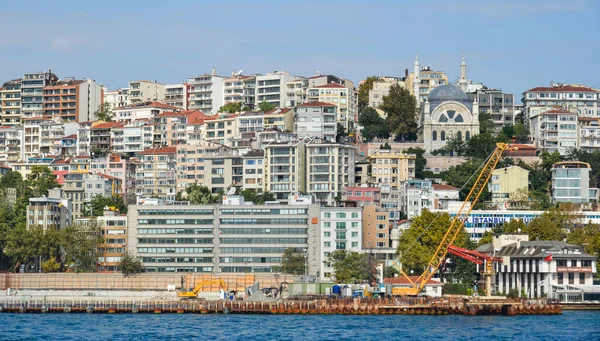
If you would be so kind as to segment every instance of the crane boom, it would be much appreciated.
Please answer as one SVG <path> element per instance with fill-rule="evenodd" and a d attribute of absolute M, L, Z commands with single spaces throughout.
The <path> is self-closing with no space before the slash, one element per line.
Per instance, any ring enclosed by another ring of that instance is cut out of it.
<path fill-rule="evenodd" d="M 481 171 L 469 193 L 462 204 L 461 207 L 431 258 L 423 273 L 413 282 L 410 279 L 404 272 L 400 266 L 399 271 L 407 278 L 411 284 L 409 287 L 399 288 L 394 288 L 393 294 L 408 295 L 416 295 L 423 289 L 425 285 L 433 276 L 447 255 L 449 246 L 453 243 L 461 231 L 473 207 L 483 192 L 496 166 L 500 160 L 504 151 L 509 149 L 508 143 L 497 143 L 495 150 L 491 153 Z"/>

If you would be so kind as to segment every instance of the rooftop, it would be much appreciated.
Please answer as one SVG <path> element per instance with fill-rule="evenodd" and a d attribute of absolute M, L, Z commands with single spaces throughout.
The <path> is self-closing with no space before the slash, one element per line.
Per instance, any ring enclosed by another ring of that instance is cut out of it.
<path fill-rule="evenodd" d="M 346 88 L 346 87 L 337 83 L 331 83 L 324 85 L 316 86 L 313 88 Z"/>
<path fill-rule="evenodd" d="M 578 85 L 554 85 L 556 86 L 544 87 L 536 87 L 528 90 L 525 92 L 600 92 L 600 90 L 595 89 L 590 87 Z"/>
<path fill-rule="evenodd" d="M 553 258 L 590 258 L 595 259 L 596 257 L 585 253 L 582 246 L 570 244 L 559 241 L 523 241 L 523 242 L 506 245 L 495 252 L 495 257 L 500 257 L 507 256 L 517 258 L 544 258 L 551 254 L 552 254 Z M 480 252 L 490 253 L 494 252 L 492 243 L 480 245 L 476 250 Z"/>
<path fill-rule="evenodd" d="M 150 149 L 136 153 L 139 155 L 154 155 L 171 154 L 175 154 L 176 152 L 176 147 L 167 147 L 163 148 L 160 148 Z"/>
<path fill-rule="evenodd" d="M 442 184 L 432 184 L 432 188 L 435 190 L 441 191 L 442 190 L 448 190 L 457 191 L 460 189 L 453 186 Z"/>
<path fill-rule="evenodd" d="M 337 105 L 333 104 L 324 102 L 320 102 L 316 101 L 318 102 L 308 102 L 297 105 L 297 107 L 334 107 Z"/>

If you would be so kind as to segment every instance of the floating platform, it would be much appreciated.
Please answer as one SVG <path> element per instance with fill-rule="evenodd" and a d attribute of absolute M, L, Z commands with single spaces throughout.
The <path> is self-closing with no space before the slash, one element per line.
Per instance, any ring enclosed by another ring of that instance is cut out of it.
<path fill-rule="evenodd" d="M 104 313 L 108 314 L 129 313 L 145 313 L 160 314 L 164 313 L 227 314 L 332 314 L 359 315 L 509 315 L 553 315 L 562 313 L 562 307 L 558 304 L 543 300 L 471 300 L 442 298 L 438 299 L 416 298 L 408 299 L 384 298 L 349 298 L 333 299 L 329 298 L 310 300 L 284 300 L 263 302 L 247 301 L 197 301 L 193 300 L 167 301 L 143 301 L 139 302 L 129 301 L 48 301 L 39 300 L 23 301 L 8 301 L 0 302 L 0 312 L 27 313 Z"/>

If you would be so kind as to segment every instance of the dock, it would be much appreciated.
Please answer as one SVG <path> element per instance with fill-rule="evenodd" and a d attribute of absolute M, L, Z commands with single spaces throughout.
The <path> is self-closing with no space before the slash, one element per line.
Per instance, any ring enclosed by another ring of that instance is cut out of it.
<path fill-rule="evenodd" d="M 326 314 L 361 315 L 504 315 L 508 316 L 519 315 L 553 315 L 562 313 L 562 307 L 558 304 L 543 300 L 501 300 L 495 301 L 473 300 L 412 298 L 414 299 L 382 298 L 328 298 L 311 300 L 247 301 L 198 301 L 194 300 L 152 301 L 87 301 L 83 300 L 63 301 L 32 300 L 26 301 L 8 301 L 0 302 L 0 312 L 21 313 L 81 313 L 114 314 L 123 313 L 184 314 Z"/>

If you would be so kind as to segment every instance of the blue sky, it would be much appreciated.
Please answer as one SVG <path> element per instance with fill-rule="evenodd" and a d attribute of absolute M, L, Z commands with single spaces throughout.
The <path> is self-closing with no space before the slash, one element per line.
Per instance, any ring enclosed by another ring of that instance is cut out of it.
<path fill-rule="evenodd" d="M 465 54 L 468 66 L 468 78 L 517 94 L 534 86 L 549 84 L 551 80 L 566 83 L 579 83 L 600 88 L 600 2 L 592 0 L 500 1 L 353 1 L 282 1 L 187 1 L 183 0 L 141 1 L 28 1 L 0 0 L 0 22 L 2 26 L 0 37 L 0 81 L 20 77 L 23 73 L 51 68 L 60 77 L 93 78 L 112 89 L 125 86 L 129 80 L 148 79 L 166 83 L 180 82 L 191 76 L 210 72 L 213 65 L 222 76 L 243 69 L 245 74 L 285 70 L 294 74 L 310 76 L 316 71 L 343 76 L 356 82 L 370 75 L 402 75 L 405 68 L 412 69 L 415 53 L 419 53 L 421 64 L 446 72 L 452 81 L 458 77 L 461 52 Z"/>

